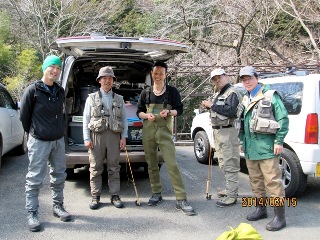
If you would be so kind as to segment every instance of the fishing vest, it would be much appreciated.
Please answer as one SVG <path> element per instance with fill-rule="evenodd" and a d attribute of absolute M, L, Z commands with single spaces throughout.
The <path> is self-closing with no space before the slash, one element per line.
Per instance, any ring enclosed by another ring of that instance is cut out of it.
<path fill-rule="evenodd" d="M 225 126 L 232 125 L 233 123 L 236 118 L 236 116 L 232 116 L 230 117 L 222 115 L 210 109 L 210 113 L 212 126 Z M 231 86 L 222 94 L 218 96 L 219 92 L 215 93 L 213 96 L 213 103 L 217 97 L 216 105 L 225 105 L 226 101 L 227 98 L 233 93 L 235 93 L 237 96 L 239 100 L 239 104 L 241 101 L 241 97 L 239 93 L 237 92 L 233 86 Z"/>
<path fill-rule="evenodd" d="M 263 94 L 264 96 L 254 107 L 252 112 L 252 116 L 249 123 L 250 129 L 250 131 L 254 133 L 271 134 L 275 134 L 278 130 L 280 128 L 280 124 L 275 120 L 272 108 L 272 100 L 273 94 L 277 91 L 273 90 L 268 90 Z"/>
<path fill-rule="evenodd" d="M 88 125 L 89 129 L 94 132 L 102 132 L 108 128 L 113 131 L 121 133 L 124 127 L 122 117 L 123 117 L 122 113 L 123 107 L 123 97 L 113 92 L 112 93 L 112 105 L 111 109 L 104 107 L 102 100 L 102 95 L 99 89 L 99 91 L 89 94 L 92 103 L 90 115 L 90 121 Z"/>

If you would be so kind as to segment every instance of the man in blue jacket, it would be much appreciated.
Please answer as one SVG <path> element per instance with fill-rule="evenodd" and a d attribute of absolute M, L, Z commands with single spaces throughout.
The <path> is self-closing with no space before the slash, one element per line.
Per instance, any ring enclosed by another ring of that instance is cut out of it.
<path fill-rule="evenodd" d="M 27 218 L 29 230 L 33 232 L 40 231 L 41 227 L 38 215 L 39 203 L 38 196 L 47 172 L 47 164 L 50 169 L 50 186 L 52 190 L 53 206 L 53 212 L 54 216 L 59 217 L 61 221 L 71 221 L 71 216 L 65 209 L 63 205 L 63 192 L 66 175 L 65 143 L 64 138 L 65 104 L 65 96 L 64 89 L 54 82 L 60 75 L 62 65 L 61 61 L 57 56 L 51 55 L 45 59 L 42 66 L 43 74 L 42 79 L 33 83 L 26 88 L 21 101 L 20 118 L 24 129 L 28 134 L 28 151 L 29 163 L 25 186 L 26 190 L 26 208 L 28 212 Z"/>

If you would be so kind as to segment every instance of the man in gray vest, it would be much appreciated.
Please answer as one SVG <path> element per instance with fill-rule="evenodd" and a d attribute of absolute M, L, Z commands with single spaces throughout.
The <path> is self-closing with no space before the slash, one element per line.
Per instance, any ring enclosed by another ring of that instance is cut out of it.
<path fill-rule="evenodd" d="M 100 83 L 101 87 L 97 92 L 89 94 L 85 106 L 83 116 L 83 126 L 84 144 L 89 150 L 90 174 L 90 183 L 92 200 L 89 206 L 92 209 L 97 209 L 99 206 L 102 187 L 102 179 L 101 175 L 104 169 L 104 159 L 106 159 L 108 178 L 109 191 L 111 195 L 111 203 L 118 208 L 122 208 L 124 205 L 119 196 L 120 186 L 120 164 L 119 166 L 120 150 L 125 150 L 128 127 L 123 97 L 113 92 L 112 89 L 113 84 L 116 79 L 112 68 L 107 66 L 100 69 L 98 76 L 96 80 Z"/>
<path fill-rule="evenodd" d="M 237 202 L 238 188 L 239 178 L 238 174 L 240 170 L 240 164 L 239 143 L 237 130 L 234 128 L 233 123 L 236 117 L 237 108 L 241 100 L 241 96 L 233 86 L 229 82 L 228 77 L 223 69 L 214 69 L 211 73 L 211 78 L 215 86 L 218 91 L 214 94 L 212 100 L 206 100 L 202 102 L 202 106 L 210 109 L 210 113 L 214 136 L 215 148 L 218 158 L 219 166 L 224 172 L 226 182 L 226 186 L 224 190 L 218 192 L 218 196 L 222 198 L 216 202 L 216 206 L 223 207 L 232 205 Z"/>

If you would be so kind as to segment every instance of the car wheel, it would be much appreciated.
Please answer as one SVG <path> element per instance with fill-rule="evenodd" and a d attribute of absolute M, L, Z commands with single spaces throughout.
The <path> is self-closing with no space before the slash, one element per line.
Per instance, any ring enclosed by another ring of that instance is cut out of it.
<path fill-rule="evenodd" d="M 292 151 L 288 149 L 284 148 L 283 152 L 280 157 L 280 162 L 279 162 L 282 175 L 282 180 L 285 190 L 286 197 L 290 197 L 298 195 L 304 192 L 305 189 L 307 184 L 307 175 L 304 174 L 301 167 L 300 162 L 296 154 Z"/>
<path fill-rule="evenodd" d="M 22 145 L 17 146 L 16 149 L 16 153 L 19 155 L 24 155 L 27 151 L 27 147 L 28 135 L 25 131 L 24 133 L 23 140 L 21 144 Z"/>
<path fill-rule="evenodd" d="M 66 171 L 67 175 L 66 179 L 69 180 L 74 178 L 75 176 L 74 168 L 67 168 Z"/>
<path fill-rule="evenodd" d="M 199 163 L 204 164 L 208 164 L 209 157 L 210 145 L 207 135 L 204 131 L 200 131 L 196 133 L 194 140 L 194 152 L 197 159 Z"/>

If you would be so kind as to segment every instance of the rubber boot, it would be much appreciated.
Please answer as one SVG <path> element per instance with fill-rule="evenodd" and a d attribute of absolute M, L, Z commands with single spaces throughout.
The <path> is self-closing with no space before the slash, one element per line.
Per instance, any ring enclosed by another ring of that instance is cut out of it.
<path fill-rule="evenodd" d="M 286 225 L 285 211 L 285 207 L 274 207 L 274 216 L 272 220 L 266 225 L 266 229 L 269 231 L 277 231 L 285 227 Z"/>
<path fill-rule="evenodd" d="M 247 215 L 246 219 L 250 221 L 256 221 L 260 219 L 267 218 L 267 211 L 266 207 L 260 206 L 262 205 L 258 205 L 254 208 L 256 209 L 251 213 Z"/>

